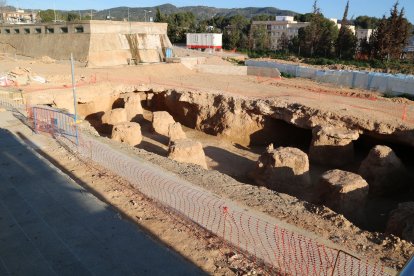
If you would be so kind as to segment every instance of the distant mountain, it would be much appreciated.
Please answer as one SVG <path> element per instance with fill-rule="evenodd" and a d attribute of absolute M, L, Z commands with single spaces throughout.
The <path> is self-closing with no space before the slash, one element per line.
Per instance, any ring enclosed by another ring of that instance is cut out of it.
<path fill-rule="evenodd" d="M 104 19 L 109 16 L 116 20 L 120 20 L 128 18 L 128 9 L 129 11 L 129 16 L 131 20 L 143 21 L 145 17 L 145 9 L 147 12 L 147 16 L 154 16 L 158 7 L 163 14 L 168 14 L 182 12 L 191 12 L 195 15 L 197 19 L 207 19 L 216 16 L 223 16 L 227 17 L 239 14 L 248 18 L 251 18 L 256 15 L 270 15 L 274 16 L 279 15 L 291 15 L 293 16 L 299 13 L 288 10 L 282 10 L 272 7 L 268 7 L 260 8 L 256 7 L 238 8 L 233 8 L 229 9 L 223 8 L 217 8 L 205 6 L 195 6 L 177 7 L 171 4 L 166 4 L 153 7 L 132 8 L 124 7 L 119 7 L 98 11 L 93 11 L 93 19 Z M 81 11 L 82 15 L 89 15 L 91 10 Z"/>

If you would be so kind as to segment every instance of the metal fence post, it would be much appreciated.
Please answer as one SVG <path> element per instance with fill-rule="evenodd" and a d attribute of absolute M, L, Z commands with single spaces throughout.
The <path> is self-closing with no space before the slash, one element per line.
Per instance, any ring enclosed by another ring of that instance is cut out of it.
<path fill-rule="evenodd" d="M 37 113 L 36 108 L 33 107 L 34 124 L 34 132 L 37 134 L 38 133 L 37 128 Z"/>

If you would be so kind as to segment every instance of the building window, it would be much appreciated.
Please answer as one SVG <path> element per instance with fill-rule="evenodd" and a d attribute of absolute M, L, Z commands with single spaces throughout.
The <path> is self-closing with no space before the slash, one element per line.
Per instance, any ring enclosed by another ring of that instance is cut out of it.
<path fill-rule="evenodd" d="M 41 28 L 35 28 L 35 33 L 37 34 L 41 34 L 42 33 Z"/>
<path fill-rule="evenodd" d="M 53 34 L 54 32 L 54 28 L 46 28 L 46 33 L 49 34 Z"/>
<path fill-rule="evenodd" d="M 68 33 L 68 27 L 61 27 L 60 30 L 61 33 Z"/>
<path fill-rule="evenodd" d="M 25 34 L 30 34 L 30 29 L 29 28 L 25 28 L 24 31 Z"/>
<path fill-rule="evenodd" d="M 10 29 L 5 29 L 5 33 L 8 34 L 12 33 L 11 32 Z"/>
<path fill-rule="evenodd" d="M 14 32 L 15 34 L 19 34 L 20 32 L 20 30 L 19 29 L 15 29 Z"/>
<path fill-rule="evenodd" d="M 83 33 L 84 31 L 84 30 L 83 26 L 78 26 L 80 27 L 75 27 L 75 32 L 78 33 Z"/>

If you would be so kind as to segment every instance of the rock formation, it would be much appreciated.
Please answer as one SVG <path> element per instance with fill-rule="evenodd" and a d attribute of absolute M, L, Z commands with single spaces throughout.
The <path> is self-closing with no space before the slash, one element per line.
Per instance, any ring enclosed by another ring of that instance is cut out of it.
<path fill-rule="evenodd" d="M 123 142 L 128 144 L 132 146 L 135 146 L 141 143 L 142 139 L 142 137 L 141 128 L 139 124 L 134 122 L 128 122 L 124 123 L 121 123 L 114 126 L 113 129 L 111 139 L 119 142 Z"/>
<path fill-rule="evenodd" d="M 173 160 L 184 163 L 190 163 L 198 165 L 206 169 L 208 169 L 207 165 L 204 151 L 201 142 L 195 141 L 188 139 L 181 139 L 179 140 L 174 140 L 170 142 L 168 153 L 168 157 Z"/>
<path fill-rule="evenodd" d="M 122 108 L 118 108 L 116 109 L 110 110 L 104 113 L 104 114 L 101 119 L 103 124 L 114 125 L 121 123 L 124 123 L 128 121 L 127 114 L 126 110 Z"/>
<path fill-rule="evenodd" d="M 175 123 L 174 119 L 173 118 L 168 112 L 164 111 L 160 111 L 158 112 L 154 112 L 153 115 L 153 119 L 152 124 L 154 131 L 162 135 L 168 136 L 169 127 L 170 125 Z"/>
<path fill-rule="evenodd" d="M 409 182 L 406 170 L 403 164 L 390 147 L 378 145 L 371 150 L 366 158 L 362 163 L 359 170 L 359 174 L 366 179 L 369 185 L 370 194 L 380 196 L 401 192 L 401 191 L 407 184 Z"/>
<path fill-rule="evenodd" d="M 286 193 L 300 197 L 306 196 L 311 185 L 309 170 L 309 164 L 308 155 L 297 148 L 281 147 L 274 149 L 272 144 L 267 148 L 266 152 L 261 155 L 256 165 L 256 168 L 252 175 L 257 184 L 264 186 L 276 191 Z"/>
<path fill-rule="evenodd" d="M 363 212 L 368 194 L 369 188 L 368 184 L 360 175 L 336 169 L 325 172 L 321 177 L 320 180 L 319 188 L 321 192 L 321 202 L 328 207 L 337 212 L 344 215 L 346 217 L 355 221 L 363 222 Z"/>
<path fill-rule="evenodd" d="M 333 167 L 342 166 L 351 163 L 354 158 L 354 150 L 353 141 L 358 139 L 359 135 L 358 131 L 345 129 L 334 127 L 325 126 L 323 127 L 317 127 L 313 129 L 313 138 L 311 144 L 309 155 L 311 160 L 319 164 Z"/>
<path fill-rule="evenodd" d="M 124 96 L 125 108 L 127 113 L 127 117 L 128 121 L 136 121 L 139 119 L 139 115 L 143 115 L 143 109 L 141 103 L 141 97 L 139 94 L 135 93 L 128 93 L 128 94 Z"/>
<path fill-rule="evenodd" d="M 169 126 L 168 133 L 168 137 L 169 137 L 171 141 L 176 140 L 182 139 L 186 139 L 187 138 L 186 135 L 182 129 L 181 123 L 177 122 L 173 124 L 170 124 Z"/>

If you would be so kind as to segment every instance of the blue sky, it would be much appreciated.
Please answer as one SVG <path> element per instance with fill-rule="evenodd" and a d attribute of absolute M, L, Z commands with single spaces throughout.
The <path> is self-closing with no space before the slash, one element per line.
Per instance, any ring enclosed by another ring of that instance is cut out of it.
<path fill-rule="evenodd" d="M 140 7 L 146 7 L 169 3 L 179 6 L 197 5 L 232 8 L 233 7 L 247 7 L 251 6 L 258 7 L 265 7 L 269 6 L 283 9 L 287 9 L 303 13 L 310 11 L 314 0 L 262 0 L 258 1 L 248 0 L 164 0 L 127 0 L 123 1 L 105 0 L 50 0 L 46 1 L 42 0 L 7 0 L 7 4 L 16 5 L 25 8 L 46 9 L 51 8 L 55 5 L 57 9 L 67 9 L 71 10 L 82 9 L 104 9 L 121 6 Z M 356 17 L 360 15 L 365 15 L 381 17 L 383 14 L 387 14 L 396 0 L 350 0 L 351 4 L 350 11 L 350 18 L 353 14 Z M 342 17 L 343 11 L 347 0 L 319 0 L 319 4 L 325 16 L 338 18 Z M 414 0 L 399 0 L 401 6 L 405 7 L 407 18 L 414 23 Z"/>

